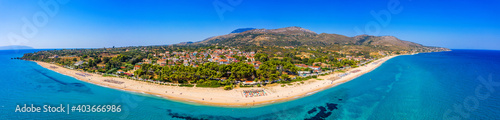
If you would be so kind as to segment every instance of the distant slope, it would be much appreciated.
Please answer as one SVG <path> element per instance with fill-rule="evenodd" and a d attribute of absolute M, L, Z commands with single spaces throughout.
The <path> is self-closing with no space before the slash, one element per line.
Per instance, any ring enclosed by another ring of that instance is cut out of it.
<path fill-rule="evenodd" d="M 257 29 L 255 28 L 240 28 L 238 29 L 237 29 L 231 32 L 232 33 L 239 33 L 244 32 L 250 30 Z"/>
<path fill-rule="evenodd" d="M 34 49 L 34 48 L 27 46 L 13 45 L 11 46 L 0 46 L 0 50 L 9 50 L 24 49 Z"/>
<path fill-rule="evenodd" d="M 393 36 L 379 36 L 361 35 L 353 37 L 348 37 L 343 35 L 322 33 L 318 34 L 310 30 L 299 27 L 285 27 L 287 28 L 271 29 L 254 29 L 239 33 L 234 33 L 225 35 L 217 36 L 206 39 L 202 41 L 193 43 L 195 45 L 214 45 L 237 46 L 246 46 L 250 45 L 263 46 L 314 46 L 325 47 L 334 45 L 341 46 L 345 46 L 369 48 L 380 50 L 425 50 L 434 49 L 438 47 L 430 47 L 424 46 L 420 44 L 408 41 L 401 40 Z M 442 48 L 443 50 L 447 50 L 446 48 Z"/>

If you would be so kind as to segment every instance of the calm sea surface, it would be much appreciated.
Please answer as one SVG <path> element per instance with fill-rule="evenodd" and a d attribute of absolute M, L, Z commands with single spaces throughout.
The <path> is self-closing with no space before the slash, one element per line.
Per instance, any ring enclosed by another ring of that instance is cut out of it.
<path fill-rule="evenodd" d="M 255 108 L 230 108 L 195 105 L 171 101 L 154 96 L 117 90 L 86 83 L 64 75 L 59 74 L 39 66 L 33 62 L 18 60 L 11 60 L 12 57 L 21 57 L 23 53 L 34 52 L 40 50 L 2 50 L 0 54 L 0 119 L 138 119 L 289 119 L 421 119 L 425 120 L 434 119 L 450 119 L 454 118 L 467 119 L 500 119 L 500 51 L 474 50 L 456 50 L 449 52 L 429 53 L 401 56 L 391 59 L 375 70 L 347 83 L 317 93 L 297 100 Z M 16 106 L 25 104 L 41 106 L 46 105 L 102 105 L 113 104 L 122 106 L 122 111 L 118 113 L 24 113 L 15 112 Z"/>

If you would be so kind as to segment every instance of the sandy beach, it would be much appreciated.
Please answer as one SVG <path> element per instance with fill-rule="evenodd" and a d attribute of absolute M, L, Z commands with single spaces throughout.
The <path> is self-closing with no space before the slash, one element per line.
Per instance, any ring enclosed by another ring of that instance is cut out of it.
<path fill-rule="evenodd" d="M 183 87 L 162 85 L 123 78 L 113 77 L 104 77 L 101 75 L 83 72 L 62 67 L 57 65 L 44 62 L 34 61 L 39 65 L 43 67 L 65 75 L 71 76 L 80 80 L 98 85 L 122 90 L 148 94 L 160 96 L 170 100 L 198 104 L 219 106 L 236 107 L 244 107 L 257 106 L 296 99 L 313 94 L 319 91 L 330 88 L 349 81 L 373 70 L 388 60 L 397 56 L 389 56 L 377 60 L 363 66 L 346 71 L 348 74 L 339 79 L 333 80 L 330 79 L 344 73 L 336 73 L 324 76 L 318 76 L 318 78 L 324 80 L 309 79 L 311 80 L 303 81 L 304 84 L 293 83 L 293 86 L 289 86 L 281 87 L 281 85 L 272 85 L 263 87 L 243 88 L 238 88 L 231 90 L 224 90 L 221 88 L 209 88 Z M 252 97 L 245 97 L 243 93 L 244 90 L 253 90 L 263 90 L 266 92 L 266 96 Z"/>

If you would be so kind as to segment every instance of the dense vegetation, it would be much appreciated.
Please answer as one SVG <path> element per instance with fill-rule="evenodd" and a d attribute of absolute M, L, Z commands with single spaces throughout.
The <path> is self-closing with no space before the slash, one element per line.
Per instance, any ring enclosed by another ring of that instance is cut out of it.
<path fill-rule="evenodd" d="M 183 84 L 195 84 L 199 87 L 220 87 L 233 84 L 237 81 L 274 82 L 279 81 L 291 81 L 292 76 L 296 75 L 298 70 L 311 71 L 311 68 L 299 68 L 293 64 L 313 65 L 315 63 L 325 63 L 333 66 L 321 69 L 328 70 L 341 67 L 355 65 L 360 61 L 350 60 L 343 60 L 339 61 L 335 58 L 346 56 L 345 54 L 329 53 L 319 52 L 322 50 L 310 50 L 300 47 L 296 49 L 270 48 L 266 48 L 255 46 L 246 47 L 241 49 L 252 51 L 258 51 L 255 55 L 255 61 L 262 62 L 257 70 L 253 65 L 244 62 L 249 60 L 245 57 L 235 55 L 231 56 L 240 61 L 227 64 L 221 64 L 214 62 L 198 63 L 198 67 L 181 65 L 175 65 L 161 66 L 156 64 L 144 63 L 143 59 L 148 59 L 152 61 L 162 59 L 153 55 L 160 52 L 175 51 L 194 51 L 201 52 L 205 50 L 212 49 L 218 50 L 223 49 L 231 49 L 228 47 L 206 46 L 202 47 L 182 46 L 155 46 L 151 47 L 133 47 L 113 48 L 91 49 L 66 49 L 60 50 L 40 51 L 36 53 L 28 53 L 23 56 L 22 59 L 50 62 L 71 68 L 80 69 L 88 72 L 106 74 L 114 74 L 119 70 L 126 71 L 133 71 L 134 76 L 128 76 L 124 74 L 117 74 L 120 76 L 155 80 Z M 307 57 L 302 57 L 303 52 L 300 51 L 305 50 L 312 54 Z M 134 65 L 141 65 L 140 69 L 134 70 Z M 79 61 L 83 61 L 82 65 L 73 65 Z M 275 53 L 280 50 L 280 54 L 266 54 L 271 52 Z"/>

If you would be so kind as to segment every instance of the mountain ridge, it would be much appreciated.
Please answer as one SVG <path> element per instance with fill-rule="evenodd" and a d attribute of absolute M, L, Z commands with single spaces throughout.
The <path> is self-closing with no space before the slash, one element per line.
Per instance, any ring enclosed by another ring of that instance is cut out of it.
<path fill-rule="evenodd" d="M 0 50 L 11 50 L 26 49 L 35 49 L 33 47 L 18 45 L 12 45 L 8 46 L 0 46 Z"/>
<path fill-rule="evenodd" d="M 239 33 L 234 33 L 212 37 L 201 41 L 192 43 L 192 45 L 213 45 L 236 46 L 247 46 L 251 45 L 260 46 L 317 46 L 319 47 L 338 46 L 361 47 L 395 51 L 402 50 L 408 51 L 437 49 L 446 50 L 450 49 L 445 48 L 426 46 L 414 42 L 402 40 L 394 36 L 383 36 L 361 35 L 350 37 L 338 34 L 320 33 L 320 34 L 304 28 L 293 26 L 294 27 L 289 27 L 274 29 L 255 29 L 249 30 Z"/>

